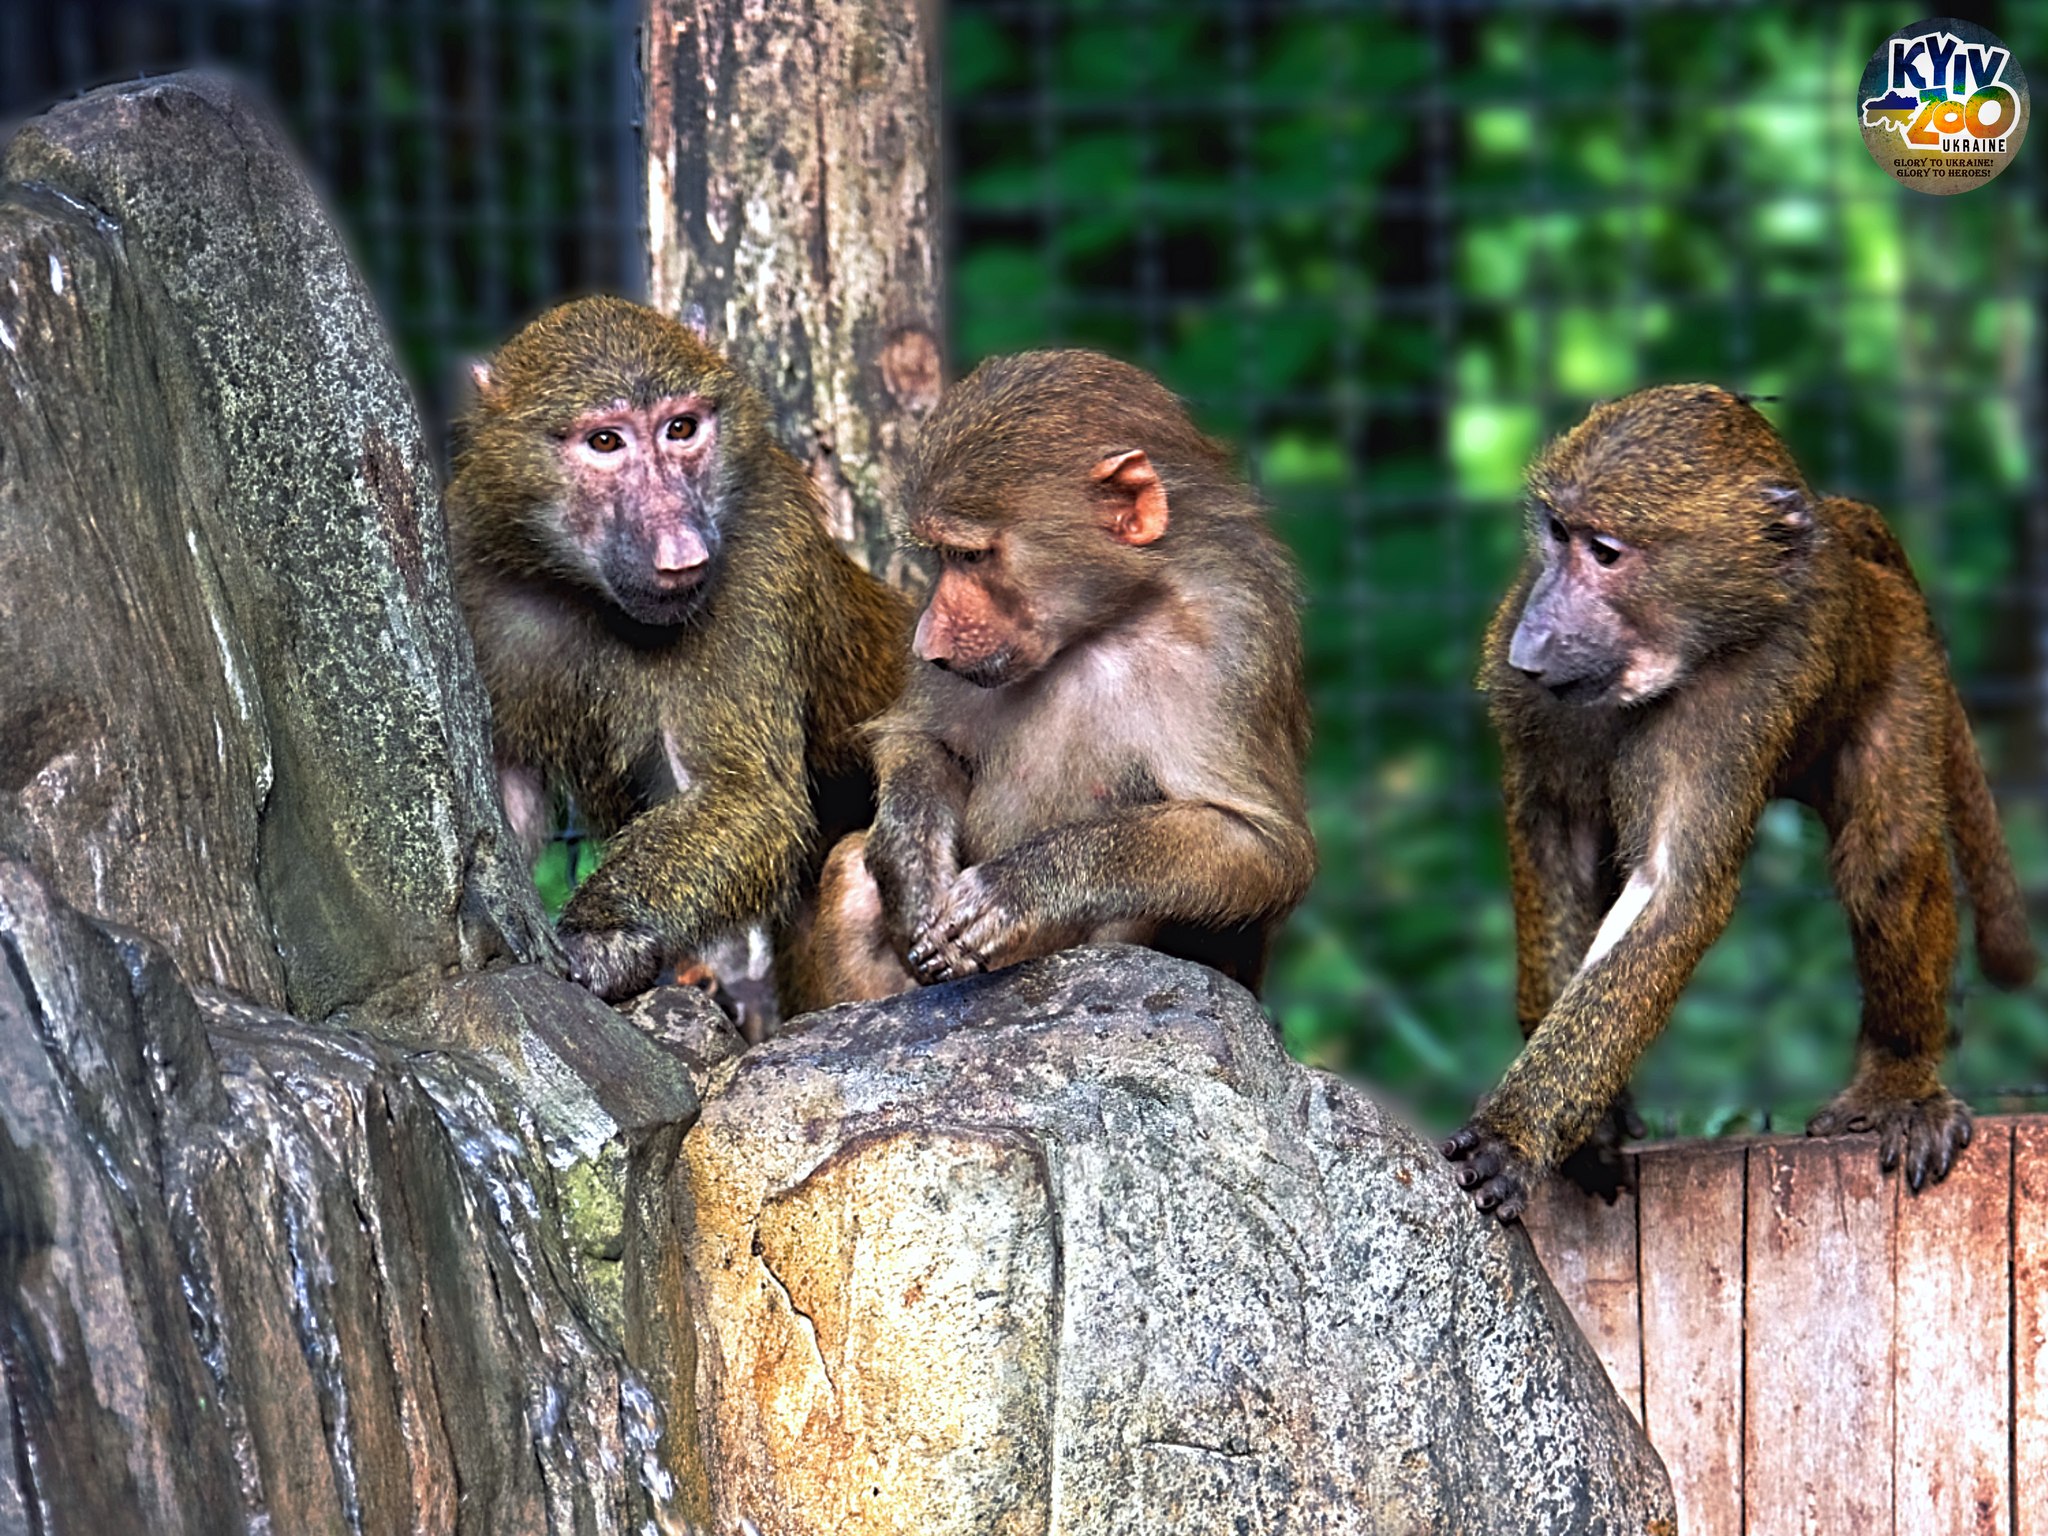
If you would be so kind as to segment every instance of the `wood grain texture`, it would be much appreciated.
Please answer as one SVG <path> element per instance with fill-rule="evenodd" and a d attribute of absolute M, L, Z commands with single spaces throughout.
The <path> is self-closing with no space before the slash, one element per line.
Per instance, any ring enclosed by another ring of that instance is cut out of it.
<path fill-rule="evenodd" d="M 1624 1395 L 1641 1404 L 1646 1430 L 1670 1472 L 1687 1536 L 1804 1531 L 1896 1532 L 1898 1536 L 2048 1536 L 2048 1117 L 1990 1117 L 1949 1179 L 1915 1197 L 1880 1172 L 1869 1137 L 1827 1142 L 1788 1138 L 1652 1147 L 1639 1154 L 1640 1206 L 1632 1228 L 1565 1190 L 1547 1190 L 1527 1218 L 1540 1256 Z M 1631 1317 L 1623 1254 L 1633 1240 L 1639 1296 Z M 1640 1361 L 1639 1399 L 1631 1393 L 1631 1358 Z"/>
<path fill-rule="evenodd" d="M 1710 1143 L 1649 1149 L 1640 1155 L 1640 1256 L 1644 1423 L 1671 1476 L 1686 1536 L 1742 1536 L 1745 1150 L 1741 1145 Z"/>
<path fill-rule="evenodd" d="M 1611 1206 L 1554 1177 L 1536 1190 L 1524 1222 L 1546 1270 L 1597 1353 L 1616 1390 L 1638 1421 L 1642 1422 L 1642 1340 L 1637 1281 L 1636 1199 L 1626 1192 Z"/>
<path fill-rule="evenodd" d="M 1823 1140 L 1767 1140 L 1751 1147 L 1747 1189 L 1749 1276 L 1745 1315 L 1747 1345 L 1745 1395 L 1746 1529 L 1758 1536 L 1803 1532 L 1882 1536 L 1893 1529 L 1894 1315 L 1892 1273 L 1896 1182 L 1882 1177 L 1871 1136 Z"/>
<path fill-rule="evenodd" d="M 935 34 L 927 0 L 650 0 L 647 12 L 645 135 L 652 302 L 674 315 L 700 306 L 711 338 L 766 390 L 784 443 L 809 466 L 826 499 L 830 531 L 880 574 L 907 585 L 921 579 L 892 544 L 885 529 L 916 426 L 936 401 L 943 372 Z"/>
<path fill-rule="evenodd" d="M 2013 1307 L 2013 1477 L 2016 1536 L 2048 1536 L 2048 1120 L 2038 1117 L 2016 1122 L 2013 1128 L 2012 1287 Z"/>
<path fill-rule="evenodd" d="M 2009 1121 L 1981 1121 L 1971 1144 L 1944 1182 L 1898 1200 L 1895 1288 L 1897 1343 L 1895 1362 L 1896 1444 L 1895 1530 L 1898 1536 L 2010 1536 L 2010 1355 L 2009 1220 L 2012 1129 Z"/>

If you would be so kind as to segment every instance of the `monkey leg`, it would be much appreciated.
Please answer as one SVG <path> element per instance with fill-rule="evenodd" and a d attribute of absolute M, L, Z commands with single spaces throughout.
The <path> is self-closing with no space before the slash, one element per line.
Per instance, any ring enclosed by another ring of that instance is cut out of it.
<path fill-rule="evenodd" d="M 827 858 L 817 893 L 815 915 L 805 930 L 790 937 L 785 1001 L 793 1014 L 843 1002 L 880 1000 L 910 991 L 918 984 L 899 959 L 888 935 L 881 892 L 866 863 L 866 834 L 854 833 L 840 840 Z"/>
<path fill-rule="evenodd" d="M 676 983 L 701 987 L 733 1020 L 750 1046 L 772 1037 L 782 1020 L 772 973 L 774 948 L 765 925 L 751 923 L 746 929 L 721 936 L 701 946 L 693 960 L 678 964 Z"/>
<path fill-rule="evenodd" d="M 553 830 L 552 806 L 543 776 L 536 767 L 511 760 L 501 752 L 497 764 L 501 801 L 508 826 L 528 871 L 534 865 Z"/>
<path fill-rule="evenodd" d="M 1587 1138 L 1558 1165 L 1558 1173 L 1588 1195 L 1597 1196 L 1612 1205 L 1622 1192 L 1634 1186 L 1625 1154 L 1626 1142 L 1643 1138 L 1647 1130 L 1628 1089 L 1623 1089 L 1596 1123 Z"/>
<path fill-rule="evenodd" d="M 1873 787 L 1836 831 L 1832 853 L 1834 879 L 1850 923 L 1863 998 L 1856 1067 L 1851 1083 L 1808 1123 L 1808 1135 L 1876 1132 L 1883 1170 L 1901 1167 L 1912 1191 L 1943 1179 L 1973 1134 L 1969 1109 L 1943 1086 L 1937 1073 L 1949 1030 L 1945 995 L 1957 948 L 1957 919 L 1947 853 L 1936 814 L 1939 796 L 1918 796 L 1894 784 L 1881 802 Z"/>

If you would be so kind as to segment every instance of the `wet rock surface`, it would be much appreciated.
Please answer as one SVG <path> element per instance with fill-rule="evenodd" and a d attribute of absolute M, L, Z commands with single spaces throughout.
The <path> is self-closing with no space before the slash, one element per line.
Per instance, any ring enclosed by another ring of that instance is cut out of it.
<path fill-rule="evenodd" d="M 553 939 L 504 831 L 489 758 L 486 704 L 450 589 L 439 499 L 418 416 L 366 291 L 273 124 L 222 80 L 176 76 L 96 92 L 23 125 L 0 161 L 0 842 L 22 851 L 75 905 L 159 935 L 186 976 L 315 1019 L 420 969 L 549 958 Z"/>
<path fill-rule="evenodd" d="M 699 1336 L 699 1406 L 718 1519 L 749 1515 L 766 1536 L 832 1531 L 1045 1532 L 1668 1533 L 1676 1528 L 1666 1474 L 1539 1267 L 1524 1235 L 1475 1214 L 1430 1146 L 1339 1080 L 1289 1062 L 1251 996 L 1212 972 L 1144 950 L 1085 950 L 875 1006 L 834 1009 L 717 1070 L 682 1155 L 688 1276 Z"/>
<path fill-rule="evenodd" d="M 159 946 L 82 919 L 17 860 L 0 862 L 0 1323 L 0 1529 L 43 1532 L 624 1531 L 701 1506 L 702 1488 L 687 1486 L 689 1390 L 669 1174 L 696 1103 L 686 1067 L 571 985 L 530 967 L 491 976 L 504 1022 L 455 1049 L 411 1050 L 338 1025 L 308 1025 L 217 993 L 192 994 Z M 566 1064 L 523 1020 L 542 1015 L 585 1032 L 582 1059 Z M 606 1092 L 631 1082 L 630 1111 Z"/>
<path fill-rule="evenodd" d="M 0 1533 L 609 1532 L 681 1529 L 702 1506 L 670 1170 L 722 1034 L 699 993 L 647 1000 L 644 1029 L 558 978 L 559 951 L 503 825 L 491 773 L 487 708 L 449 587 L 439 502 L 418 419 L 363 287 L 273 126 L 229 84 L 185 75 L 97 92 L 24 126 L 5 150 L 0 228 Z"/>

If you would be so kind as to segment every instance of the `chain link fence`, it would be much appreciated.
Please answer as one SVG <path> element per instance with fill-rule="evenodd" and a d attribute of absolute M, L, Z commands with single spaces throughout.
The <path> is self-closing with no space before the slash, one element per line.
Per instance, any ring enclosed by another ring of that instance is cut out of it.
<path fill-rule="evenodd" d="M 633 69 L 637 4 L 601 0 L 95 0 L 91 4 L 0 0 L 0 122 L 10 123 L 89 87 L 200 64 L 230 68 L 266 88 L 337 213 L 403 351 L 432 428 L 445 425 L 463 359 L 486 351 L 550 301 L 587 290 L 636 292 L 644 285 Z"/>
<path fill-rule="evenodd" d="M 1962 197 L 1930 198 L 1896 186 L 1862 146 L 1856 100 L 1863 65 L 1906 14 L 1878 5 L 1372 3 L 1368 0 L 955 0 L 949 9 L 956 365 L 1020 346 L 1082 343 L 1124 353 L 1161 372 L 1212 429 L 1238 443 L 1308 575 L 1307 641 L 1318 728 L 1312 786 L 1325 867 L 1277 965 L 1270 996 L 1296 1049 L 1396 1087 L 1448 1119 L 1518 1048 L 1496 758 L 1472 678 L 1482 628 L 1519 558 L 1519 471 L 1540 444 L 1599 400 L 1654 382 L 1704 378 L 1760 394 L 1817 486 L 1879 504 L 1907 542 L 1947 632 L 2030 892 L 2048 885 L 2042 624 L 2048 620 L 2048 429 L 2042 385 L 2044 143 L 2028 144 L 1999 181 Z M 1735 923 L 1699 973 L 1639 1089 L 1672 1129 L 1799 1117 L 1846 1078 L 1857 1005 L 1852 957 L 1814 818 L 1786 804 L 1766 816 Z M 1966 960 L 1954 1080 L 1982 1104 L 2048 1079 L 2048 1017 L 2038 996 L 2004 997 L 1978 986 Z M 2037 71 L 2048 72 L 2048 12 L 2012 4 L 1973 13 Z"/>

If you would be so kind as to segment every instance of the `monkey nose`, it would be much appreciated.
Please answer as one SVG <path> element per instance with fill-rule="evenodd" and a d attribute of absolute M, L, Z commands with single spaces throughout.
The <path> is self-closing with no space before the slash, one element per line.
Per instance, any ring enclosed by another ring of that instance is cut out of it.
<path fill-rule="evenodd" d="M 709 560 L 709 552 L 702 538 L 692 529 L 685 527 L 665 531 L 658 537 L 653 552 L 653 566 L 657 579 L 667 582 L 694 577 Z"/>
<path fill-rule="evenodd" d="M 1528 677 L 1540 680 L 1550 668 L 1553 648 L 1548 633 L 1531 633 L 1527 628 L 1518 628 L 1511 641 L 1508 660 L 1511 667 Z"/>

